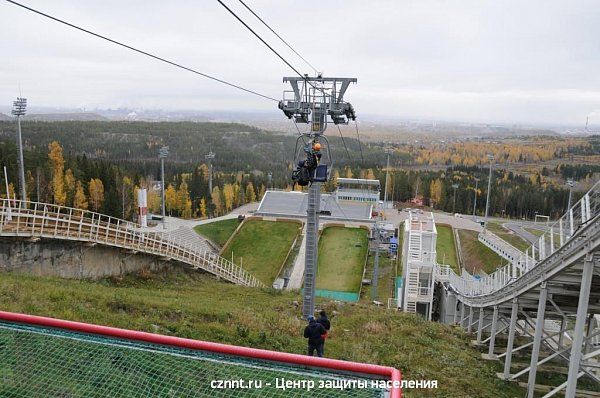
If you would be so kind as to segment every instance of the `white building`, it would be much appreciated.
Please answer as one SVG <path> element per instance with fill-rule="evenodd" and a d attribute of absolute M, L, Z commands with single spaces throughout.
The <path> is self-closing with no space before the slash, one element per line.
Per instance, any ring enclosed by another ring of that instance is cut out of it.
<path fill-rule="evenodd" d="M 379 180 L 368 179 L 338 178 L 337 183 L 338 186 L 335 192 L 336 201 L 343 201 L 366 202 L 375 205 L 379 201 L 380 195 L 380 184 Z"/>
<path fill-rule="evenodd" d="M 431 321 L 435 277 L 437 272 L 436 257 L 436 251 L 437 231 L 432 213 L 421 214 L 412 210 L 404 224 L 403 239 L 403 256 L 402 260 L 403 272 L 403 291 L 398 293 L 397 297 L 401 298 L 398 303 L 398 307 L 404 311 L 423 315 L 427 319 Z"/>

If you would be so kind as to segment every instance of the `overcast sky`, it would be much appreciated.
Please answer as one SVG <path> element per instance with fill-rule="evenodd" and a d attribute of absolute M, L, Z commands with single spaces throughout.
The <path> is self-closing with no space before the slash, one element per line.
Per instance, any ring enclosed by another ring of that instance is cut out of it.
<path fill-rule="evenodd" d="M 458 121 L 584 124 L 587 115 L 595 111 L 590 120 L 600 122 L 600 5 L 597 1 L 507 0 L 498 1 L 360 0 L 245 0 L 252 8 L 325 75 L 358 77 L 358 84 L 350 88 L 346 97 L 359 113 Z M 108 108 L 118 107 L 203 110 L 276 110 L 276 102 L 268 101 L 182 71 L 56 23 L 0 0 L 0 102 L 9 105 L 20 90 L 33 106 Z M 24 4 L 201 71 L 279 99 L 284 88 L 281 77 L 295 74 L 214 0 L 103 0 L 21 0 Z M 273 36 L 235 0 L 224 0 L 303 73 L 313 71 Z"/>

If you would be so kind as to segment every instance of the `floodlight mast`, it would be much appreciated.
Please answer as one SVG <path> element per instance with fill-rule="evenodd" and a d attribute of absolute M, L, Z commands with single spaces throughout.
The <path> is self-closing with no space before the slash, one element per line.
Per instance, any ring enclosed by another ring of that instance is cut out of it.
<path fill-rule="evenodd" d="M 16 116 L 17 122 L 17 135 L 18 157 L 19 181 L 20 192 L 22 204 L 24 206 L 27 199 L 26 196 L 26 188 L 24 168 L 23 151 L 22 139 L 21 130 L 21 117 L 25 115 L 27 102 L 27 99 L 19 97 L 13 103 L 12 115 Z"/>
<path fill-rule="evenodd" d="M 295 123 L 310 124 L 310 132 L 301 134 L 297 141 L 306 137 L 310 139 L 303 149 L 307 159 L 298 162 L 292 175 L 293 182 L 302 185 L 309 185 L 307 208 L 305 260 L 303 300 L 303 317 L 307 318 L 314 315 L 315 287 L 317 268 L 320 195 L 321 184 L 329 179 L 332 161 L 327 140 L 323 135 L 329 120 L 336 125 L 341 124 L 347 124 L 351 120 L 356 120 L 354 109 L 350 103 L 344 101 L 344 95 L 351 82 L 356 84 L 357 78 L 327 78 L 320 74 L 316 77 L 284 77 L 282 82 L 291 84 L 292 91 L 284 91 L 283 99 L 278 106 L 289 119 L 293 118 Z M 321 139 L 327 144 L 328 161 L 329 165 L 322 161 L 321 146 Z"/>

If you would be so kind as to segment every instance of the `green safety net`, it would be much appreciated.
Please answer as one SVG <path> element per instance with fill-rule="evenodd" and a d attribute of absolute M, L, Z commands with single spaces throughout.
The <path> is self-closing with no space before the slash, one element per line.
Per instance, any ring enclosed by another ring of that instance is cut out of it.
<path fill-rule="evenodd" d="M 6 322 L 0 322 L 0 397 L 54 397 L 58 398 L 93 397 L 212 397 L 384 397 L 388 392 L 371 384 L 372 380 L 354 375 L 342 374 L 310 368 L 224 355 L 195 350 L 81 333 L 57 329 Z M 360 383 L 343 387 L 342 382 L 349 380 Z M 326 383 L 327 388 L 317 388 L 320 381 Z M 292 388 L 281 389 L 283 380 Z M 315 388 L 309 390 L 311 380 Z"/>

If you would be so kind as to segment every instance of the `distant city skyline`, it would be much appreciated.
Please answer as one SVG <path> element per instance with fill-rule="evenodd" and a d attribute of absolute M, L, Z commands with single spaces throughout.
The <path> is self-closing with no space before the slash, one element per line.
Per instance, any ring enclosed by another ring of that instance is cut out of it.
<path fill-rule="evenodd" d="M 600 44 L 600 9 L 594 1 L 433 1 L 303 1 L 301 7 L 289 0 L 259 0 L 248 3 L 307 59 L 327 75 L 358 77 L 358 84 L 350 87 L 346 96 L 360 115 L 481 123 L 584 126 L 588 115 L 592 124 L 600 124 Z M 0 64 L 0 110 L 21 94 L 29 99 L 30 107 L 105 109 L 115 108 L 247 112 L 278 112 L 275 103 L 174 68 L 58 24 L 3 1 L 0 5 L 0 34 L 9 39 L 0 44 L 5 59 Z M 285 88 L 281 77 L 295 75 L 215 1 L 193 2 L 121 1 L 23 0 L 24 4 L 220 78 L 278 99 Z M 231 0 L 226 2 L 301 72 L 314 72 L 238 4 Z"/>

